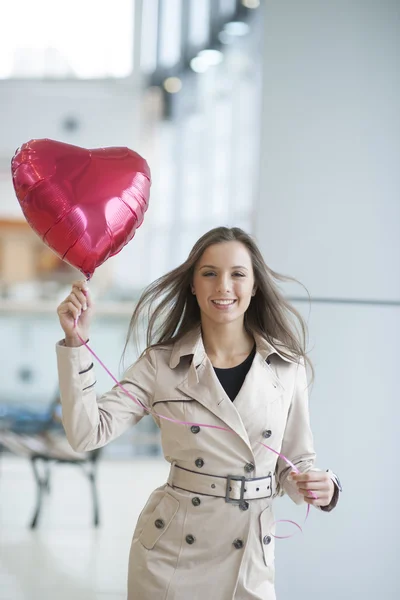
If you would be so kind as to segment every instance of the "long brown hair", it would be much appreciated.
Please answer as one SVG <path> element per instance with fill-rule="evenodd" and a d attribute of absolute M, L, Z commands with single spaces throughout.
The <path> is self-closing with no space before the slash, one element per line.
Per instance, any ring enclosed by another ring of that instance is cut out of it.
<path fill-rule="evenodd" d="M 306 353 L 308 330 L 306 323 L 300 314 L 284 297 L 275 282 L 298 281 L 293 278 L 276 273 L 267 266 L 257 245 L 251 236 L 239 228 L 217 227 L 204 234 L 194 245 L 186 261 L 179 266 L 153 282 L 143 292 L 136 306 L 131 319 L 124 350 L 124 355 L 129 341 L 144 319 L 147 324 L 147 333 L 146 342 L 147 348 L 172 344 L 201 323 L 200 311 L 196 298 L 191 291 L 195 267 L 206 249 L 213 244 L 235 241 L 242 242 L 251 255 L 256 291 L 244 316 L 244 326 L 250 334 L 256 333 L 262 336 L 283 355 L 290 359 L 301 357 L 314 373 L 312 364 Z"/>

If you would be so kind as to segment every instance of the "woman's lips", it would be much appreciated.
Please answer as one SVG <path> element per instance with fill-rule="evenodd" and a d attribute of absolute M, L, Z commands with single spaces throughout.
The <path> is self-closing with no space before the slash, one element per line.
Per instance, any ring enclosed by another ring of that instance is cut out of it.
<path fill-rule="evenodd" d="M 214 300 L 211 301 L 214 307 L 218 309 L 219 310 L 227 310 L 231 308 L 236 302 L 236 299 L 233 299 L 229 300 L 222 300 L 218 301 Z"/>

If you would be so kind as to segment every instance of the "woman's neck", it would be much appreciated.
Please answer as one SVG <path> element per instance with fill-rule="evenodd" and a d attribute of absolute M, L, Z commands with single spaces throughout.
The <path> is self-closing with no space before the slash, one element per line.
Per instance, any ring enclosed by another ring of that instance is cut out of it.
<path fill-rule="evenodd" d="M 202 322 L 202 333 L 203 343 L 206 353 L 215 367 L 226 368 L 240 364 L 252 351 L 254 344 L 254 339 L 245 329 L 243 324 L 238 325 L 234 323 L 219 325 Z"/>

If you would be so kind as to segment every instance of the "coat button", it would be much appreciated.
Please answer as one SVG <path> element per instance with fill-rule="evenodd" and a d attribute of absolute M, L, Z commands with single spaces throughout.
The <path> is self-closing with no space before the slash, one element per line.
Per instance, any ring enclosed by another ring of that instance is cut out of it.
<path fill-rule="evenodd" d="M 192 544 L 195 542 L 195 537 L 192 535 L 190 534 L 186 536 L 186 539 L 185 537 L 187 543 L 191 545 Z"/>
<path fill-rule="evenodd" d="M 244 511 L 248 510 L 249 506 L 249 503 L 246 501 L 244 501 L 239 504 L 239 506 L 240 510 Z"/>
<path fill-rule="evenodd" d="M 199 468 L 203 467 L 204 463 L 204 460 L 202 458 L 198 458 L 197 460 L 196 458 L 195 465 Z"/>
<path fill-rule="evenodd" d="M 272 431 L 270 430 L 264 430 L 262 434 L 263 437 L 267 439 L 267 438 L 271 437 L 272 433 Z"/>
<path fill-rule="evenodd" d="M 245 471 L 249 473 L 250 472 L 252 472 L 255 468 L 254 464 L 252 463 L 247 463 L 244 468 Z"/>
<path fill-rule="evenodd" d="M 241 549 L 243 546 L 243 541 L 240 539 L 235 539 L 233 543 L 234 547 L 237 549 Z"/>
<path fill-rule="evenodd" d="M 263 539 L 263 543 L 266 545 L 270 544 L 272 540 L 273 539 L 269 536 L 265 536 Z"/>
<path fill-rule="evenodd" d="M 200 427 L 195 425 L 191 426 L 191 432 L 194 434 L 196 434 L 200 432 Z"/>
<path fill-rule="evenodd" d="M 161 519 L 157 519 L 155 522 L 155 524 L 156 528 L 161 529 L 163 529 L 165 526 L 165 522 Z"/>
<path fill-rule="evenodd" d="M 201 504 L 201 501 L 199 497 L 196 497 L 192 498 L 192 504 L 197 507 L 198 506 Z"/>

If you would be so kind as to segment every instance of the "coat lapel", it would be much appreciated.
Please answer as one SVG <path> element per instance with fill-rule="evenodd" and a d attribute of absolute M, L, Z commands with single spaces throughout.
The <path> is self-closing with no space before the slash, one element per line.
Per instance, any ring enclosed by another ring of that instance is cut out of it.
<path fill-rule="evenodd" d="M 184 380 L 178 385 L 177 389 L 198 402 L 222 421 L 221 425 L 226 426 L 238 435 L 251 450 L 251 446 L 248 434 L 240 413 L 247 417 L 249 408 L 244 406 L 245 398 L 249 399 L 258 393 L 258 389 L 267 381 L 273 393 L 281 393 L 283 386 L 272 369 L 267 365 L 266 360 L 270 355 L 275 353 L 280 356 L 279 352 L 268 342 L 258 335 L 255 336 L 257 351 L 254 362 L 234 403 L 229 398 L 222 387 L 216 375 L 210 360 L 206 354 L 202 340 L 200 327 L 187 334 L 174 345 L 170 361 L 170 367 L 175 368 L 179 363 L 181 356 L 193 356 L 188 372 Z"/>
<path fill-rule="evenodd" d="M 207 356 L 204 356 L 203 360 L 197 368 L 193 362 L 185 379 L 177 388 L 182 392 L 192 398 L 193 398 L 222 421 L 221 426 L 225 426 L 230 429 L 239 436 L 251 450 L 251 446 L 248 435 L 241 418 L 240 415 L 222 387 Z"/>
<path fill-rule="evenodd" d="M 255 356 L 251 367 L 238 394 L 235 399 L 234 405 L 240 416 L 246 430 L 251 437 L 262 421 L 267 405 L 274 402 L 282 395 L 284 388 L 275 374 L 265 361 L 258 351 Z"/>

